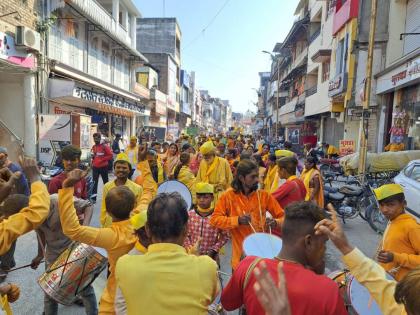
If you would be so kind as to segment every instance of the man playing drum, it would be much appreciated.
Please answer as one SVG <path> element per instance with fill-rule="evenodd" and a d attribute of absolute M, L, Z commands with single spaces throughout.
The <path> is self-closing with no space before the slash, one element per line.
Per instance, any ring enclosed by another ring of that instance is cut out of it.
<path fill-rule="evenodd" d="M 232 241 L 232 268 L 235 270 L 242 256 L 242 244 L 245 238 L 252 233 L 265 231 L 268 232 L 272 228 L 280 226 L 281 220 L 285 213 L 274 198 L 267 191 L 258 190 L 258 183 L 259 177 L 258 170 L 258 166 L 250 160 L 243 160 L 238 164 L 236 176 L 232 184 L 232 188 L 222 194 L 216 205 L 215 209 L 210 221 L 213 226 L 220 229 L 230 230 Z M 265 217 L 268 211 L 274 219 Z"/>
<path fill-rule="evenodd" d="M 36 231 L 38 235 L 38 255 L 31 261 L 31 269 L 37 269 L 42 260 L 45 258 L 45 269 L 48 270 L 49 266 L 54 263 L 63 251 L 71 245 L 72 241 L 63 233 L 60 220 L 58 208 L 58 194 L 54 194 L 50 196 L 50 212 L 47 218 Z M 98 313 L 96 296 L 93 287 L 90 285 L 79 294 L 87 315 L 93 315 Z M 58 314 L 58 305 L 56 301 L 46 294 L 44 295 L 44 315 L 53 315 Z M 93 208 L 89 201 L 74 197 L 74 207 L 78 213 L 83 213 L 88 207 Z M 92 209 L 87 211 L 88 212 L 92 212 Z"/>
<path fill-rule="evenodd" d="M 59 207 L 60 219 L 64 234 L 73 240 L 94 246 L 103 248 L 107 251 L 108 257 L 110 274 L 108 280 L 100 301 L 99 314 L 115 314 L 114 305 L 114 300 L 116 291 L 115 276 L 115 264 L 119 257 L 129 252 L 133 247 L 136 241 L 132 226 L 129 219 L 131 211 L 133 210 L 135 203 L 135 197 L 131 190 L 125 186 L 120 186 L 112 188 L 108 193 L 105 199 L 106 210 L 112 219 L 112 225 L 108 228 L 97 228 L 86 226 L 81 226 L 78 221 L 74 207 L 73 196 L 74 184 L 80 180 L 86 173 L 77 169 L 68 174 L 67 178 L 63 183 L 63 189 L 59 190 Z"/>
<path fill-rule="evenodd" d="M 298 202 L 286 207 L 286 215 L 282 226 L 283 244 L 280 253 L 273 259 L 263 259 L 252 256 L 247 257 L 239 264 L 227 286 L 223 289 L 221 300 L 224 309 L 230 311 L 238 308 L 244 304 L 248 313 L 255 315 L 266 315 L 265 311 L 259 302 L 253 288 L 255 277 L 252 272 L 254 267 L 263 260 L 271 276 L 277 281 L 278 275 L 277 271 L 278 265 L 282 261 L 285 278 L 287 282 L 287 291 L 292 314 L 306 315 L 343 315 L 348 314 L 336 283 L 323 274 L 325 267 L 325 254 L 327 237 L 323 235 L 314 235 L 314 226 L 325 217 L 322 209 L 312 203 L 304 202 Z"/>

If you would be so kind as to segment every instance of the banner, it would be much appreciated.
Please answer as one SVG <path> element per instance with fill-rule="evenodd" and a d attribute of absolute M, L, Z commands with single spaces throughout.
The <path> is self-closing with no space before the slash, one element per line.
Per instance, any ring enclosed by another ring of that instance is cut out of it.
<path fill-rule="evenodd" d="M 353 154 L 355 151 L 355 141 L 353 140 L 340 140 L 339 143 L 339 155 L 342 156 Z"/>

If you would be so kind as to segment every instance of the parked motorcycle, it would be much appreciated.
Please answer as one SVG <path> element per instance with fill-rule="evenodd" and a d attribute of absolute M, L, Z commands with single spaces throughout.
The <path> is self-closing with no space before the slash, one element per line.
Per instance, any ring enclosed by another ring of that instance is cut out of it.
<path fill-rule="evenodd" d="M 323 158 L 319 160 L 319 168 L 322 175 L 324 177 L 326 173 L 335 173 L 337 176 L 345 174 L 340 164 L 339 163 L 339 159 L 333 159 Z"/>
<path fill-rule="evenodd" d="M 325 204 L 331 203 L 337 211 L 337 215 L 342 218 L 343 222 L 347 219 L 352 219 L 359 215 L 362 219 L 367 220 L 366 210 L 370 205 L 374 210 L 374 207 L 378 207 L 378 205 L 373 192 L 368 183 L 361 185 L 360 183 L 349 185 L 343 185 L 340 187 L 333 187 L 331 183 L 324 185 L 324 192 Z"/>

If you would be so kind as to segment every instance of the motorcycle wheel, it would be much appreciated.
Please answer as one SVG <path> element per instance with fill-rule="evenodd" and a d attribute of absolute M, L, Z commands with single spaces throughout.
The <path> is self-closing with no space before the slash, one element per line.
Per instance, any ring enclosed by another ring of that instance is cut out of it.
<path fill-rule="evenodd" d="M 368 222 L 371 228 L 376 232 L 380 234 L 383 234 L 388 224 L 388 220 L 386 218 L 382 213 L 376 206 L 372 205 L 371 205 L 367 208 L 366 213 L 366 217 L 368 218 Z"/>

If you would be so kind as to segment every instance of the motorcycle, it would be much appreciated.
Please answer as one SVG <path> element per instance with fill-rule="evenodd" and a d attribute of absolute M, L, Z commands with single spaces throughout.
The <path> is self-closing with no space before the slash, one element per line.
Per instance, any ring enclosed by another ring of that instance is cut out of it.
<path fill-rule="evenodd" d="M 344 173 L 343 169 L 339 163 L 339 159 L 335 159 L 321 158 L 319 161 L 319 167 L 322 177 L 323 175 L 324 178 L 325 174 L 332 173 L 336 175 L 337 176 L 343 175 Z"/>
<path fill-rule="evenodd" d="M 340 187 L 333 187 L 331 183 L 324 185 L 324 192 L 325 204 L 331 203 L 337 211 L 337 215 L 342 219 L 344 224 L 346 219 L 352 219 L 358 216 L 360 216 L 363 220 L 368 221 L 370 213 L 366 213 L 369 208 L 371 212 L 375 208 L 379 209 L 377 201 L 371 188 L 368 183 L 360 184 L 360 183 L 348 185 L 343 185 Z"/>

